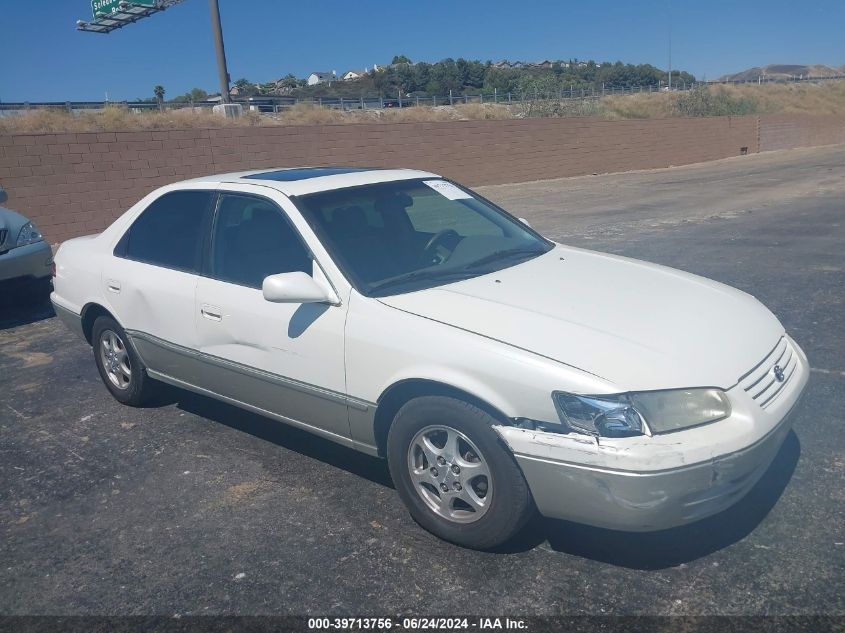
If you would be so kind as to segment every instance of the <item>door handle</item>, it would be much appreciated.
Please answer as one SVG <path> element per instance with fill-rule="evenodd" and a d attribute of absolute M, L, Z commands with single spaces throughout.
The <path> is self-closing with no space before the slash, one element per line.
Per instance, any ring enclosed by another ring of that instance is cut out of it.
<path fill-rule="evenodd" d="M 222 320 L 222 310 L 218 307 L 206 304 L 203 304 L 200 311 L 203 317 L 213 321 L 218 321 L 218 322 Z"/>
<path fill-rule="evenodd" d="M 106 280 L 107 289 L 110 291 L 116 293 L 120 293 L 121 289 L 121 285 L 119 281 L 111 279 Z"/>

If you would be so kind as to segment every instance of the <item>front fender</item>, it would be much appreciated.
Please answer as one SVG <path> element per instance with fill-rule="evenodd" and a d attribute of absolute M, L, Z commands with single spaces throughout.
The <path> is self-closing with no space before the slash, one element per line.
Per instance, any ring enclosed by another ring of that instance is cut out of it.
<path fill-rule="evenodd" d="M 611 392 L 613 387 L 598 377 L 555 361 L 483 336 L 415 315 L 353 293 L 346 326 L 347 393 L 354 398 L 375 404 L 392 385 L 409 380 L 426 380 L 446 385 L 470 394 L 511 418 L 522 417 L 553 422 L 559 420 L 551 396 L 552 391 L 563 390 L 585 393 Z M 367 425 L 353 420 L 353 436 Z M 360 441 L 371 442 L 372 438 L 357 437 Z"/>

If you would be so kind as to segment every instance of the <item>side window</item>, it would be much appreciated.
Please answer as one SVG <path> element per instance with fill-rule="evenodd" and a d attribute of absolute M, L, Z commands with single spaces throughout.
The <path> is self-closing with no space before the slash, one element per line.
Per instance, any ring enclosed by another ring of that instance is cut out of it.
<path fill-rule="evenodd" d="M 205 230 L 210 216 L 212 192 L 204 191 L 178 191 L 166 194 L 154 201 L 135 221 L 119 244 L 114 254 L 130 259 L 182 271 L 195 272 L 199 270 Z"/>
<path fill-rule="evenodd" d="M 298 234 L 282 211 L 274 203 L 257 197 L 234 194 L 221 194 L 219 201 L 216 221 L 213 231 L 210 276 L 220 280 L 260 289 L 264 278 L 272 274 L 301 271 L 312 275 L 313 267 L 310 254 Z"/>

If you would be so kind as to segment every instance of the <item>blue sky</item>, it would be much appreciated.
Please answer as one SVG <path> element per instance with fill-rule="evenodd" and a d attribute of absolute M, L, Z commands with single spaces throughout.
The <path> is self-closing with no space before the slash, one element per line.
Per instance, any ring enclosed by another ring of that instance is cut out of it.
<path fill-rule="evenodd" d="M 270 81 L 291 72 L 303 77 L 313 70 L 342 71 L 386 62 L 401 52 L 416 61 L 437 61 L 446 57 L 524 60 L 571 58 L 648 63 L 667 67 L 669 14 L 671 5 L 673 66 L 709 78 L 767 63 L 845 64 L 845 2 L 838 0 L 799 2 L 792 0 L 611 0 L 593 1 L 469 0 L 384 1 L 378 0 L 219 0 L 232 80 L 245 77 L 255 81 Z M 161 83 L 172 97 L 195 87 L 218 90 L 207 0 L 189 0 L 156 16 L 106 36 L 75 31 L 75 20 L 90 17 L 90 0 L 3 0 L 0 45 L 0 101 L 80 100 L 127 99 L 152 96 L 153 85 Z"/>

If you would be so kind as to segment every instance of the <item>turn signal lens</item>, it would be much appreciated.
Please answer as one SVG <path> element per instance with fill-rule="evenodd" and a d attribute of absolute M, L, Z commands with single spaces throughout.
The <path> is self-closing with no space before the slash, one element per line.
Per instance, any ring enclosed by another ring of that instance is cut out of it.
<path fill-rule="evenodd" d="M 557 391 L 554 395 L 561 419 L 575 431 L 607 437 L 626 437 L 647 434 L 641 416 L 631 405 L 627 396 L 583 396 Z"/>

